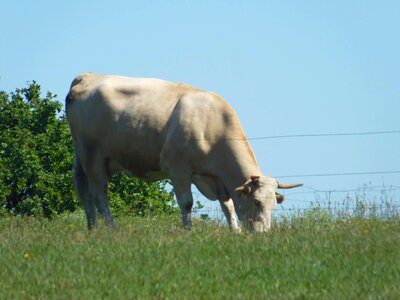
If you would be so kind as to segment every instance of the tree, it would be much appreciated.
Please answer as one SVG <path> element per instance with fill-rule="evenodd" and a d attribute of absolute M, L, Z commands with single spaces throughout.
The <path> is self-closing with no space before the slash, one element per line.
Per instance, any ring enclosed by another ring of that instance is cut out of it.
<path fill-rule="evenodd" d="M 41 93 L 41 87 L 34 81 L 26 88 L 18 89 L 13 93 L 8 94 L 4 91 L 0 91 L 0 205 L 12 214 L 25 215 L 37 215 L 48 217 L 68 211 L 74 211 L 79 206 L 72 183 L 73 146 L 68 124 L 65 116 L 62 112 L 62 104 L 56 100 L 56 96 L 49 92 L 42 98 Z M 158 213 L 174 211 L 172 193 L 166 190 L 166 182 L 160 182 L 148 184 L 119 173 L 110 184 L 110 206 L 115 214 L 134 214 L 145 215 L 149 213 Z"/>

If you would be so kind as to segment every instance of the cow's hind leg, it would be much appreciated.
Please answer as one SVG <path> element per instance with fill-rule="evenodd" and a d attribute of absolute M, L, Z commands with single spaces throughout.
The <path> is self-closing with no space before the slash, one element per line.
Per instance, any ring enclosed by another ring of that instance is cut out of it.
<path fill-rule="evenodd" d="M 115 222 L 113 218 L 109 207 L 108 196 L 108 176 L 106 171 L 107 169 L 107 160 L 100 155 L 98 152 L 97 155 L 94 155 L 93 159 L 88 169 L 89 186 L 90 190 L 90 195 L 98 211 L 103 218 L 106 225 L 114 229 L 115 227 Z"/>
<path fill-rule="evenodd" d="M 96 226 L 96 208 L 93 199 L 90 195 L 89 188 L 89 182 L 88 177 L 85 172 L 80 161 L 79 157 L 75 154 L 73 173 L 74 184 L 77 195 L 79 200 L 83 206 L 86 214 L 88 228 L 89 230 Z"/>
<path fill-rule="evenodd" d="M 91 229 L 96 226 L 96 208 L 104 220 L 107 225 L 113 228 L 115 227 L 115 223 L 109 208 L 107 195 L 108 187 L 107 160 L 95 146 L 91 145 L 80 145 L 80 155 L 79 159 L 76 159 L 75 173 L 79 175 L 76 181 L 78 194 L 85 209 L 88 222 L 88 228 Z"/>
<path fill-rule="evenodd" d="M 90 178 L 90 184 L 89 182 L 90 190 L 90 195 L 99 213 L 104 220 L 105 224 L 110 227 L 114 229 L 115 227 L 115 222 L 111 214 L 109 207 L 107 194 L 108 186 L 107 188 L 108 183 L 103 177 L 98 175 L 94 178 Z"/>
<path fill-rule="evenodd" d="M 191 188 L 191 180 L 189 179 L 175 178 L 177 179 L 171 178 L 171 182 L 173 186 L 177 201 L 181 211 L 183 227 L 186 229 L 190 229 L 191 225 L 191 214 L 193 203 L 193 198 Z"/>

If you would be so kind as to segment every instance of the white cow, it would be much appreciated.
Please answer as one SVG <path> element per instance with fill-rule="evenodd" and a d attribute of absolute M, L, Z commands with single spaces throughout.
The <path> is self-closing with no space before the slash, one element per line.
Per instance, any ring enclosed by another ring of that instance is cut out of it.
<path fill-rule="evenodd" d="M 149 181 L 170 178 L 182 216 L 183 226 L 187 228 L 191 226 L 191 211 L 193 203 L 191 188 L 192 182 L 209 200 L 218 200 L 230 226 L 235 229 L 239 228 L 235 213 L 243 224 L 251 230 L 260 232 L 267 231 L 271 225 L 271 213 L 277 203 L 283 202 L 283 196 L 274 191 L 278 188 L 293 188 L 301 185 L 279 183 L 274 178 L 263 176 L 237 116 L 233 109 L 216 94 L 196 89 L 182 83 L 172 83 L 157 79 L 133 78 L 85 73 L 74 79 L 66 99 L 66 113 L 71 130 L 75 149 L 74 176 L 75 187 L 79 198 L 85 209 L 89 229 L 96 225 L 96 208 L 110 226 L 114 226 L 114 221 L 109 209 L 107 194 L 107 185 L 112 175 L 124 169 L 133 176 Z"/>

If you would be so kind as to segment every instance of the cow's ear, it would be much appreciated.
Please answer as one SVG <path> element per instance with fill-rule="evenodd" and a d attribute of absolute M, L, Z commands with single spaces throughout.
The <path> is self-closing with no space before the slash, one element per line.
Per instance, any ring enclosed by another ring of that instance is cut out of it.
<path fill-rule="evenodd" d="M 276 195 L 276 199 L 278 204 L 281 204 L 284 200 L 284 195 L 278 194 L 280 193 L 275 193 Z"/>
<path fill-rule="evenodd" d="M 239 187 L 235 189 L 235 190 L 239 196 L 242 196 L 246 194 L 250 194 L 251 193 L 251 189 L 249 185 L 247 184 L 244 185 Z"/>

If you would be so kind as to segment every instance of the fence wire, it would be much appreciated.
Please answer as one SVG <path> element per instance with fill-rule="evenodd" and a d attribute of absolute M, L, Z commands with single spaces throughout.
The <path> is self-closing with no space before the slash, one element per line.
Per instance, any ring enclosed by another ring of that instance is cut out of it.
<path fill-rule="evenodd" d="M 277 218 L 284 216 L 292 216 L 316 210 L 327 213 L 335 217 L 360 216 L 371 217 L 376 216 L 384 218 L 400 218 L 400 202 L 395 193 L 400 190 L 400 186 L 378 186 L 364 186 L 359 188 L 335 190 L 320 190 L 309 187 L 304 187 L 310 191 L 289 192 L 285 196 L 285 200 L 282 205 L 277 205 L 273 210 L 273 215 Z M 224 220 L 224 215 L 222 209 L 217 205 L 215 206 L 204 206 L 196 207 L 193 211 L 193 216 L 199 218 L 209 218 L 217 220 Z M 296 195 L 304 198 L 292 197 Z M 195 193 L 198 198 L 200 194 Z"/>

